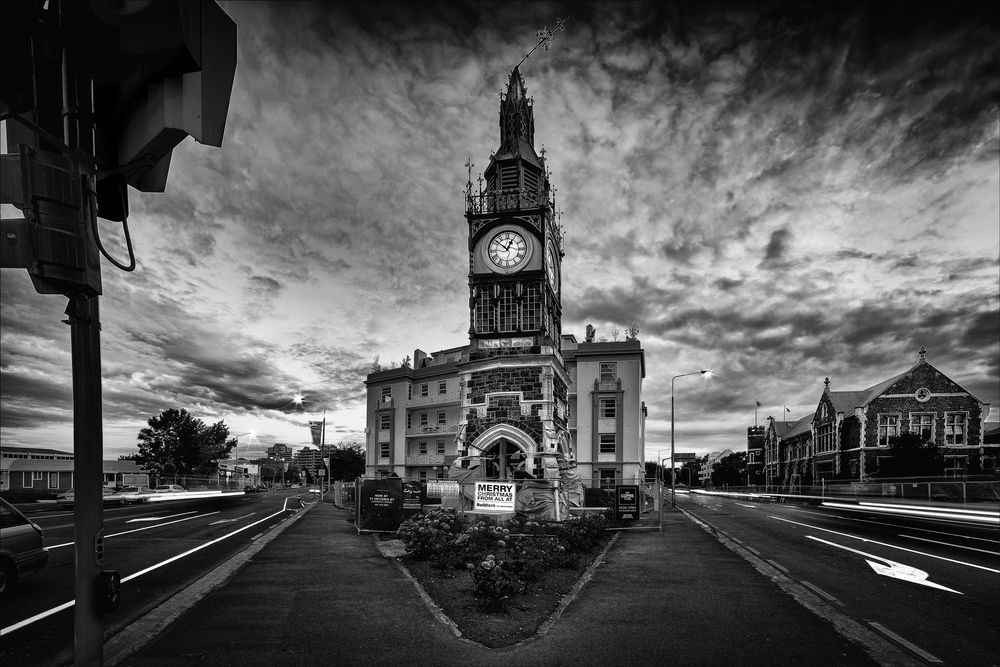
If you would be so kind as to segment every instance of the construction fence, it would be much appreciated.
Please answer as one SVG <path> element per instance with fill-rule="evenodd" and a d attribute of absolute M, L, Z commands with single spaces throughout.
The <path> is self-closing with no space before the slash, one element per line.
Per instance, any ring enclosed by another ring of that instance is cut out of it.
<path fill-rule="evenodd" d="M 354 509 L 358 532 L 393 532 L 409 517 L 440 507 L 452 507 L 464 514 L 480 515 L 500 520 L 523 514 L 540 521 L 561 521 L 571 516 L 587 513 L 606 513 L 613 521 L 624 522 L 638 520 L 641 514 L 654 510 L 661 487 L 654 481 L 615 480 L 613 486 L 606 481 L 600 487 L 580 484 L 573 488 L 556 479 L 484 479 L 466 480 L 444 479 L 405 479 L 397 477 L 359 478 L 351 490 L 356 492 Z"/>

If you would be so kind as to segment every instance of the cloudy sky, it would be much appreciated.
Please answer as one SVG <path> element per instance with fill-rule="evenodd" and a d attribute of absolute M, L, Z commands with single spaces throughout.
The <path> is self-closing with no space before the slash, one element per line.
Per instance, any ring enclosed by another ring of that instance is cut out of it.
<path fill-rule="evenodd" d="M 711 367 L 714 377 L 677 380 L 677 450 L 702 452 L 745 446 L 745 427 L 789 408 L 795 419 L 814 409 L 828 375 L 834 390 L 861 390 L 912 366 L 923 344 L 931 363 L 1000 413 L 1000 76 L 996 3 L 711 3 L 304 3 L 220 3 L 239 25 L 239 60 L 222 149 L 185 142 L 174 151 L 166 194 L 131 194 L 129 223 L 139 267 L 126 274 L 105 263 L 101 306 L 105 458 L 131 451 L 146 420 L 166 408 L 184 408 L 208 423 L 223 420 L 251 454 L 279 441 L 297 447 L 310 443 L 307 421 L 328 414 L 327 441 L 364 441 L 364 378 L 376 353 L 384 362 L 468 343 L 467 230 L 462 196 L 471 159 L 474 181 L 499 143 L 498 103 L 511 69 L 534 44 L 538 30 L 568 19 L 547 52 L 537 51 L 520 67 L 535 108 L 536 148 L 544 146 L 566 232 L 562 330 L 582 338 L 588 322 L 609 339 L 635 320 L 646 353 L 647 459 L 669 444 L 670 376 Z M 71 357 L 64 297 L 36 295 L 24 270 L 4 270 L 0 298 L 0 439 L 4 444 L 72 448 Z M 102 223 L 106 243 L 122 253 L 115 224 Z"/>

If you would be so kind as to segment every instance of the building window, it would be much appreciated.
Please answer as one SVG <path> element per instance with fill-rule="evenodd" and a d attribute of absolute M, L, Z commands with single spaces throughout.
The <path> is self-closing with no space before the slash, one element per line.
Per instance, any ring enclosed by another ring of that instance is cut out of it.
<path fill-rule="evenodd" d="M 883 447 L 888 446 L 888 442 L 889 438 L 898 436 L 899 430 L 899 414 L 878 414 L 878 420 L 877 445 Z"/>
<path fill-rule="evenodd" d="M 434 467 L 436 478 L 439 479 L 444 479 L 446 475 L 445 474 L 446 472 L 444 466 L 436 466 Z"/>
<path fill-rule="evenodd" d="M 438 425 L 445 425 L 447 422 L 447 413 L 444 411 L 439 411 L 437 414 L 437 421 Z"/>
<path fill-rule="evenodd" d="M 600 365 L 600 377 L 599 381 L 602 383 L 614 383 L 617 377 L 617 362 L 602 362 Z"/>
<path fill-rule="evenodd" d="M 408 385 L 407 388 L 407 399 L 410 400 L 412 399 L 412 385 Z"/>
<path fill-rule="evenodd" d="M 967 413 L 945 413 L 945 445 L 966 445 L 966 427 Z"/>
<path fill-rule="evenodd" d="M 446 446 L 444 441 L 437 441 L 436 445 L 437 447 L 437 454 L 442 455 L 446 454 L 445 453 L 445 448 Z"/>
<path fill-rule="evenodd" d="M 834 422 L 819 425 L 816 430 L 816 449 L 817 453 L 833 452 L 836 447 L 834 427 Z M 797 454 L 796 458 L 801 458 L 800 449 L 796 446 Z"/>
<path fill-rule="evenodd" d="M 58 480 L 59 475 L 58 472 L 50 472 L 48 476 L 48 488 L 52 489 L 56 489 L 59 487 Z"/>
<path fill-rule="evenodd" d="M 379 417 L 379 426 L 380 430 L 390 430 L 390 425 L 391 419 L 389 414 L 380 414 Z"/>
<path fill-rule="evenodd" d="M 384 459 L 388 459 L 390 454 L 390 442 L 381 442 L 379 446 L 380 446 L 380 450 L 379 454 L 380 458 Z"/>
<path fill-rule="evenodd" d="M 537 330 L 540 326 L 541 314 L 541 304 L 539 288 L 536 284 L 527 284 L 521 305 L 522 319 L 522 330 L 527 331 Z"/>
<path fill-rule="evenodd" d="M 945 456 L 945 476 L 950 478 L 961 477 L 965 476 L 968 466 L 968 456 Z"/>
<path fill-rule="evenodd" d="M 385 386 L 380 388 L 380 400 L 385 401 L 391 397 L 391 387 Z"/>
<path fill-rule="evenodd" d="M 439 395 L 443 395 L 447 393 L 447 382 L 445 381 L 440 381 L 438 384 L 438 393 Z"/>
<path fill-rule="evenodd" d="M 407 412 L 406 417 L 406 428 L 409 429 L 412 427 L 412 414 Z"/>
<path fill-rule="evenodd" d="M 616 469 L 599 469 L 599 484 L 600 488 L 608 490 L 613 490 L 615 486 L 617 474 Z"/>
<path fill-rule="evenodd" d="M 429 388 L 427 383 L 424 383 L 420 385 L 420 396 L 423 397 L 427 397 L 429 394 Z"/>
<path fill-rule="evenodd" d="M 420 413 L 419 418 L 419 424 L 422 428 L 428 426 L 428 413 L 424 412 L 425 413 Z"/>
<path fill-rule="evenodd" d="M 497 308 L 499 325 L 498 328 L 499 332 L 506 333 L 517 331 L 518 317 L 515 289 L 515 285 L 510 284 L 502 286 Z"/>
<path fill-rule="evenodd" d="M 424 455 L 428 453 L 427 443 L 426 441 L 422 441 L 418 443 L 419 453 L 419 454 Z"/>
<path fill-rule="evenodd" d="M 934 413 L 910 413 L 909 431 L 920 436 L 922 441 L 926 442 L 934 440 L 933 430 L 933 426 L 935 415 Z"/>
<path fill-rule="evenodd" d="M 426 471 L 421 471 L 418 473 L 418 477 L 420 481 L 425 482 L 427 478 L 427 474 Z"/>
<path fill-rule="evenodd" d="M 489 291 L 486 286 L 479 286 L 477 293 L 475 311 L 475 320 L 474 325 L 477 333 L 491 333 L 494 329 L 494 321 L 495 317 L 494 306 L 490 296 Z"/>
<path fill-rule="evenodd" d="M 601 398 L 599 401 L 599 418 L 616 418 L 616 398 Z"/>
<path fill-rule="evenodd" d="M 599 453 L 616 453 L 616 434 L 612 433 L 601 433 L 599 436 Z"/>

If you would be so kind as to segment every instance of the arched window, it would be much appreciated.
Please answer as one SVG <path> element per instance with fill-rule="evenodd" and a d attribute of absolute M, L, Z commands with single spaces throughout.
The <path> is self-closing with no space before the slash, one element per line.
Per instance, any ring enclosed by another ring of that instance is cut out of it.
<path fill-rule="evenodd" d="M 497 307 L 499 323 L 498 331 L 504 333 L 516 332 L 518 328 L 518 310 L 516 298 L 516 286 L 513 284 L 508 284 L 501 287 L 501 289 Z"/>
<path fill-rule="evenodd" d="M 485 286 L 479 286 L 477 292 L 475 310 L 475 329 L 477 333 L 490 333 L 494 331 L 495 323 L 495 309 L 491 297 L 489 288 Z"/>
<path fill-rule="evenodd" d="M 541 312 L 541 306 L 540 291 L 537 284 L 528 284 L 525 290 L 521 306 L 521 316 L 522 330 L 527 331 L 537 330 L 540 326 Z"/>

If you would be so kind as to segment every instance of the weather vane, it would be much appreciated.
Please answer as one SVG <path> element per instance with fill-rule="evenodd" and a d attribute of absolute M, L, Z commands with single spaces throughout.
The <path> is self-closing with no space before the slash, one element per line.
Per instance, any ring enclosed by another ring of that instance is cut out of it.
<path fill-rule="evenodd" d="M 553 38 L 554 33 L 564 29 L 567 19 L 561 18 L 556 20 L 556 24 L 551 31 L 546 27 L 536 33 L 538 41 L 532 49 L 524 55 L 524 56 L 515 67 L 519 67 L 539 46 L 543 46 L 543 50 L 547 51 Z"/>

